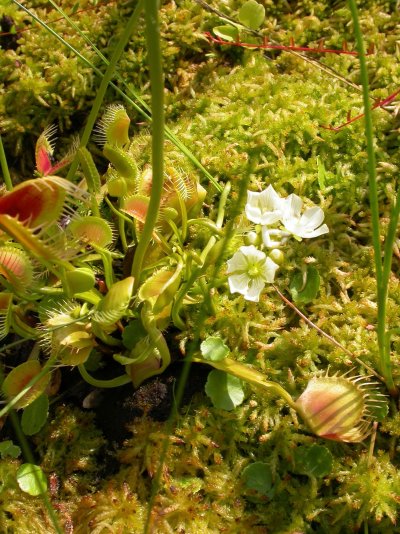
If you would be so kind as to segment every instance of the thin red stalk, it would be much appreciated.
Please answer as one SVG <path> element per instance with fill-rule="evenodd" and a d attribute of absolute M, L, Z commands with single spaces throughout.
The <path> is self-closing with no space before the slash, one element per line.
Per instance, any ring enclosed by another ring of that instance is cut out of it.
<path fill-rule="evenodd" d="M 321 125 L 322 128 L 332 131 L 338 131 L 345 127 L 362 118 L 365 116 L 365 112 L 351 118 L 341 125 L 337 127 L 334 127 L 330 125 L 328 126 Z M 393 93 L 384 99 L 376 102 L 370 109 L 372 110 L 383 107 L 393 101 L 398 94 L 400 94 L 400 88 Z"/>
<path fill-rule="evenodd" d="M 358 56 L 358 52 L 354 51 L 349 51 L 345 46 L 341 49 L 328 49 L 321 46 L 315 48 L 311 47 L 295 46 L 292 38 L 289 46 L 285 45 L 271 44 L 266 36 L 261 44 L 251 43 L 247 43 L 239 41 L 226 41 L 218 37 L 214 37 L 210 32 L 205 32 L 205 36 L 214 43 L 233 46 L 250 48 L 267 49 L 289 51 L 293 51 L 313 53 L 329 53 L 347 55 Z"/>

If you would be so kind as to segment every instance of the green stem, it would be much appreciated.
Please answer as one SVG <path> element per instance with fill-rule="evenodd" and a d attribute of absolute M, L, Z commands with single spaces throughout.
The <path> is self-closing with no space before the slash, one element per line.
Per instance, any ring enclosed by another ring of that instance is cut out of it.
<path fill-rule="evenodd" d="M 2 170 L 4 182 L 8 191 L 12 191 L 13 187 L 10 174 L 3 145 L 1 135 L 0 136 L 0 165 Z"/>
<path fill-rule="evenodd" d="M 128 43 L 134 30 L 138 23 L 139 17 L 144 4 L 144 0 L 139 0 L 131 16 L 127 22 L 124 30 L 119 40 L 104 74 L 102 78 L 100 86 L 96 93 L 96 97 L 93 104 L 82 135 L 79 148 L 86 147 L 90 137 L 93 128 L 97 119 L 100 108 L 104 99 L 107 88 L 115 72 L 117 64 L 123 52 L 125 47 Z M 68 172 L 67 179 L 72 179 L 77 169 L 80 160 L 76 157 L 72 163 Z"/>
<path fill-rule="evenodd" d="M 127 384 L 131 382 L 131 378 L 126 374 L 117 377 L 112 379 L 105 380 L 97 379 L 88 373 L 83 363 L 78 366 L 78 369 L 83 379 L 89 384 L 99 388 L 113 388 L 122 386 Z"/>
<path fill-rule="evenodd" d="M 161 331 L 157 327 L 152 313 L 149 306 L 145 304 L 142 309 L 141 313 L 141 317 L 142 323 L 148 334 L 152 344 L 157 350 L 161 358 L 162 363 L 161 367 L 154 371 L 146 375 L 146 378 L 156 375 L 161 374 L 169 365 L 171 361 L 171 357 L 169 349 L 165 339 Z"/>
<path fill-rule="evenodd" d="M 148 60 L 150 75 L 151 90 L 152 126 L 152 187 L 150 201 L 147 215 L 137 248 L 132 267 L 132 275 L 135 280 L 134 290 L 138 288 L 143 261 L 157 221 L 163 188 L 164 173 L 164 80 L 162 66 L 162 57 L 160 40 L 158 0 L 148 0 L 145 9 L 146 31 L 146 38 L 148 53 Z"/>
<path fill-rule="evenodd" d="M 214 222 L 208 219 L 205 219 L 200 218 L 196 219 L 190 219 L 186 222 L 188 226 L 195 225 L 202 226 L 209 229 L 214 233 L 220 236 L 222 235 L 222 232 L 220 228 L 218 228 Z"/>
<path fill-rule="evenodd" d="M 352 16 L 356 41 L 359 54 L 360 70 L 360 74 L 363 91 L 363 98 L 365 118 L 365 133 L 367 144 L 367 152 L 368 158 L 367 163 L 369 186 L 369 200 L 371 213 L 372 233 L 372 239 L 374 254 L 375 269 L 377 284 L 377 298 L 378 308 L 377 327 L 378 345 L 380 364 L 380 371 L 384 378 L 386 386 L 392 395 L 397 395 L 397 390 L 393 380 L 390 356 L 386 349 L 385 339 L 386 327 L 386 313 L 388 286 L 390 267 L 387 260 L 383 267 L 382 262 L 382 253 L 380 241 L 380 226 L 376 171 L 376 165 L 373 133 L 372 114 L 370 104 L 368 74 L 363 39 L 359 21 L 357 6 L 355 0 L 349 0 L 349 5 Z"/>
<path fill-rule="evenodd" d="M 265 379 L 264 374 L 246 365 L 244 365 L 229 358 L 225 358 L 220 361 L 216 361 L 206 360 L 202 358 L 194 357 L 190 360 L 196 363 L 200 363 L 207 364 L 219 370 L 224 371 L 238 378 L 265 390 L 269 394 L 274 393 L 283 398 L 288 405 L 297 412 L 301 413 L 299 408 L 289 393 L 281 386 L 277 383 Z"/>

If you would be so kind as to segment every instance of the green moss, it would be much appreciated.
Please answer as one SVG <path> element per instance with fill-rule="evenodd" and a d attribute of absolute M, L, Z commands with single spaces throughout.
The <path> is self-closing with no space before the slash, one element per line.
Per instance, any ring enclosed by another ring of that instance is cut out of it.
<path fill-rule="evenodd" d="M 98 476 L 103 467 L 99 462 L 100 454 L 106 442 L 101 432 L 94 426 L 94 413 L 85 413 L 75 408 L 61 405 L 57 407 L 55 414 L 48 422 L 41 433 L 36 438 L 36 447 L 41 459 L 41 466 L 46 473 L 57 477 L 61 494 L 72 495 L 80 495 L 92 490 L 96 485 Z"/>

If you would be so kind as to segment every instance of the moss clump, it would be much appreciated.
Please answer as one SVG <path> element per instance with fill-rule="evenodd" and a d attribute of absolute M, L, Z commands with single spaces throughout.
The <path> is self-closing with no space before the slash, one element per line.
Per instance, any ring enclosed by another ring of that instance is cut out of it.
<path fill-rule="evenodd" d="M 99 474 L 104 468 L 99 455 L 105 445 L 105 441 L 100 430 L 95 427 L 93 413 L 85 413 L 76 408 L 61 405 L 57 407 L 54 416 L 50 419 L 41 433 L 35 438 L 37 451 L 41 459 L 41 466 L 46 473 L 56 477 L 59 485 L 58 490 L 60 496 L 64 495 L 77 496 L 92 490 L 96 487 Z"/>
<path fill-rule="evenodd" d="M 54 534 L 54 529 L 44 503 L 41 497 L 32 497 L 20 489 L 17 482 L 17 471 L 21 463 L 19 460 L 0 460 L 0 531 L 5 534 L 30 534 L 33 532 L 39 532 L 45 534 Z"/>

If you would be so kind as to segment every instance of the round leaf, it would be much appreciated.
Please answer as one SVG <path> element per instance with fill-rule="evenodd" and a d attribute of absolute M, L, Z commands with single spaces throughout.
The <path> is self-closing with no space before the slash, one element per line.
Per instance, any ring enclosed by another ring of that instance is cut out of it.
<path fill-rule="evenodd" d="M 40 467 L 29 463 L 27 463 L 20 466 L 17 472 L 17 478 L 18 484 L 22 491 L 27 493 L 32 496 L 36 496 L 45 493 L 47 490 L 47 480 L 43 472 Z"/>
<path fill-rule="evenodd" d="M 320 277 L 316 268 L 308 265 L 305 277 L 303 277 L 303 273 L 300 272 L 296 273 L 292 279 L 290 286 L 290 291 L 294 302 L 298 304 L 301 303 L 306 304 L 312 302 L 316 297 L 318 293 L 320 284 Z"/>
<path fill-rule="evenodd" d="M 228 347 L 224 343 L 221 338 L 217 337 L 210 337 L 201 343 L 200 349 L 204 359 L 212 361 L 220 361 L 226 358 L 230 352 Z"/>
<path fill-rule="evenodd" d="M 274 494 L 273 479 L 273 475 L 270 467 L 268 464 L 261 462 L 256 462 L 249 465 L 243 470 L 242 477 L 245 483 L 247 488 L 254 490 L 263 495 L 267 495 L 270 499 Z"/>
<path fill-rule="evenodd" d="M 322 477 L 327 475 L 331 472 L 333 460 L 331 453 L 325 446 L 315 444 L 309 447 L 307 446 L 300 446 L 295 450 L 294 455 L 295 472 L 306 475 L 310 477 Z"/>
<path fill-rule="evenodd" d="M 241 380 L 222 371 L 216 370 L 212 370 L 209 375 L 205 387 L 205 392 L 211 399 L 214 406 L 219 409 L 223 409 L 228 411 L 232 410 L 243 402 L 244 398 L 244 393 Z"/>
<path fill-rule="evenodd" d="M 21 450 L 19 446 L 12 444 L 14 443 L 10 440 L 5 440 L 0 443 L 0 456 L 1 458 L 5 458 L 8 456 L 12 458 L 16 458 L 21 454 Z"/>
<path fill-rule="evenodd" d="M 258 29 L 264 21 L 265 15 L 265 8 L 260 4 L 254 0 L 249 0 L 243 4 L 239 11 L 238 17 L 240 22 L 245 26 L 254 30 Z"/>
<path fill-rule="evenodd" d="M 45 423 L 47 419 L 49 406 L 48 396 L 44 394 L 39 397 L 26 408 L 23 412 L 21 420 L 21 424 L 24 434 L 30 436 L 35 434 L 42 428 Z"/>

